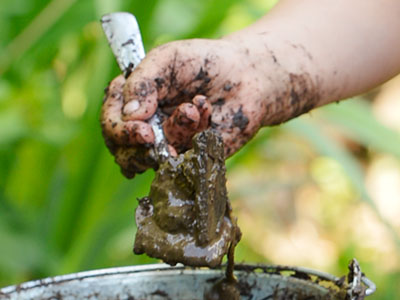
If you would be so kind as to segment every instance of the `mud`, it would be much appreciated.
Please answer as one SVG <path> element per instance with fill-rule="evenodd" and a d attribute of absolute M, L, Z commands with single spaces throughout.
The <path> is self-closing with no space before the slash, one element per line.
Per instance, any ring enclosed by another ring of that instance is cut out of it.
<path fill-rule="evenodd" d="M 139 145 L 134 148 L 130 147 L 121 147 L 115 148 L 108 145 L 106 139 L 106 143 L 110 150 L 113 149 L 115 157 L 116 163 L 120 166 L 121 172 L 124 176 L 128 178 L 132 178 L 138 173 L 142 173 L 149 168 L 158 169 L 158 164 L 154 150 L 146 145 Z"/>
<path fill-rule="evenodd" d="M 249 120 L 243 112 L 242 110 L 242 106 L 241 104 L 238 110 L 233 116 L 233 126 L 238 127 L 241 131 L 245 130 L 249 122 Z"/>
<path fill-rule="evenodd" d="M 149 196 L 140 200 L 136 213 L 136 221 L 138 229 L 135 240 L 134 251 L 137 255 L 144 253 L 152 257 L 159 258 L 172 265 L 180 263 L 190 266 L 207 266 L 212 268 L 220 265 L 223 257 L 240 238 L 240 232 L 234 219 L 231 215 L 231 207 L 227 195 L 225 173 L 225 165 L 223 141 L 219 135 L 213 130 L 207 130 L 193 137 L 193 149 L 181 154 L 176 158 L 171 157 L 160 166 L 152 183 Z"/>
<path fill-rule="evenodd" d="M 190 64 L 191 60 L 183 60 L 179 58 L 179 52 L 176 51 L 171 62 L 165 70 L 165 68 L 161 71 L 162 77 L 158 77 L 154 79 L 158 92 L 162 89 L 166 89 L 165 97 L 159 100 L 159 107 L 164 108 L 178 105 L 184 102 L 189 102 L 197 95 L 208 95 L 212 87 L 211 80 L 219 75 L 217 74 L 210 75 L 208 70 L 212 61 L 206 58 L 191 80 L 181 80 L 180 77 L 181 76 L 180 71 L 186 68 L 186 64 Z"/>
<path fill-rule="evenodd" d="M 266 117 L 263 122 L 264 126 L 277 125 L 299 116 L 310 111 L 317 106 L 318 106 L 320 97 L 319 91 L 317 86 L 313 81 L 309 73 L 305 73 L 299 74 L 289 73 L 287 75 L 288 81 L 287 85 L 289 88 L 283 93 L 275 96 L 275 100 L 266 104 Z"/>
<path fill-rule="evenodd" d="M 212 104 L 219 106 L 221 106 L 225 104 L 225 99 L 223 98 L 219 98 Z"/>

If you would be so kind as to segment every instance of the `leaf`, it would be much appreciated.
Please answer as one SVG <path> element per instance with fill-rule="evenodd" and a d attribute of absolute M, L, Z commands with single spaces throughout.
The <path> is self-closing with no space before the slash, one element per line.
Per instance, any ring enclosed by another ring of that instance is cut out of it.
<path fill-rule="evenodd" d="M 13 143 L 25 136 L 26 136 L 29 131 L 25 121 L 22 114 L 17 108 L 13 107 L 6 110 L 0 111 L 0 147 L 4 147 L 8 146 Z"/>
<path fill-rule="evenodd" d="M 367 102 L 360 99 L 354 99 L 341 102 L 338 104 L 332 104 L 320 109 L 319 114 L 326 120 L 333 124 L 341 130 L 341 133 L 360 143 L 377 151 L 381 151 L 392 154 L 400 158 L 400 133 L 386 127 L 376 119 L 371 110 L 370 106 Z"/>
<path fill-rule="evenodd" d="M 40 244 L 38 240 L 36 240 L 34 236 L 27 232 L 23 234 L 19 233 L 12 229 L 0 220 L 0 236 L 1 246 L 0 265 L 0 269 L 7 270 L 10 274 L 7 276 L 12 276 L 19 273 L 26 272 L 31 269 L 39 269 L 41 264 L 45 264 L 45 256 L 46 251 L 44 246 Z M 49 255 L 46 259 L 53 260 Z"/>
<path fill-rule="evenodd" d="M 203 10 L 203 16 L 199 17 L 197 25 L 187 34 L 183 38 L 191 38 L 210 37 L 216 32 L 220 25 L 228 14 L 229 10 L 234 4 L 238 2 L 237 0 L 208 0 L 203 2 L 205 2 L 205 6 Z"/>

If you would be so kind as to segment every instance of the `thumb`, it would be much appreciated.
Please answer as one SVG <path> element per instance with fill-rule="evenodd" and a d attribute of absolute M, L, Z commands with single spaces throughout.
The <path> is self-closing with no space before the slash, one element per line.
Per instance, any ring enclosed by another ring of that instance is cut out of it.
<path fill-rule="evenodd" d="M 123 94 L 124 104 L 122 110 L 122 118 L 124 121 L 135 120 L 146 120 L 150 118 L 156 111 L 158 103 L 157 102 L 157 91 L 154 80 L 150 79 L 153 78 L 144 73 L 143 68 L 137 68 L 131 74 L 127 80 L 124 87 Z"/>
<path fill-rule="evenodd" d="M 165 44 L 150 51 L 140 64 L 127 78 L 123 93 L 124 100 L 123 115 L 122 117 L 124 121 L 131 120 L 147 120 L 155 113 L 159 101 L 163 102 L 163 106 L 175 106 L 187 101 L 191 101 L 194 96 L 199 93 L 200 88 L 208 84 L 210 79 L 203 74 L 207 74 L 201 63 L 202 59 L 198 57 L 187 57 L 187 52 L 192 48 L 191 44 L 183 41 L 178 41 Z M 204 77 L 196 76 L 200 72 Z"/>

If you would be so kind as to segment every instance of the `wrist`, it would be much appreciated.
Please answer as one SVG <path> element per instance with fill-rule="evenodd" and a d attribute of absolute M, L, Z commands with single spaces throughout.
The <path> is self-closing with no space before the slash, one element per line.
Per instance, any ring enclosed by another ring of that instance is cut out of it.
<path fill-rule="evenodd" d="M 260 32 L 255 28 L 250 27 L 223 38 L 240 46 L 244 51 L 249 53 L 247 63 L 252 65 L 255 72 L 257 72 L 260 83 L 260 90 L 263 96 L 264 110 L 263 126 L 274 125 L 287 121 L 309 111 L 314 108 L 320 105 L 320 95 L 316 69 L 312 60 L 311 54 L 302 46 L 288 41 L 290 37 L 285 38 L 281 36 L 276 32 Z"/>

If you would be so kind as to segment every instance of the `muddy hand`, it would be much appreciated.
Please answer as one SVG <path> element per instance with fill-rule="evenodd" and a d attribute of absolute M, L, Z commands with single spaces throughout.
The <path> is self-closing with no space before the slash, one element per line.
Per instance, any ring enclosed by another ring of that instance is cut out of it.
<path fill-rule="evenodd" d="M 194 134 L 211 126 L 221 133 L 225 144 L 225 153 L 227 157 L 233 154 L 250 139 L 261 126 L 266 107 L 263 97 L 265 93 L 260 77 L 260 73 L 246 49 L 228 40 L 203 40 L 198 39 L 169 43 L 152 50 L 141 63 L 126 80 L 121 76 L 114 79 L 108 87 L 102 113 L 103 133 L 113 148 L 153 144 L 154 136 L 150 125 L 146 122 L 158 109 L 163 119 L 164 131 L 172 154 L 184 152 L 191 147 L 191 140 Z"/>

